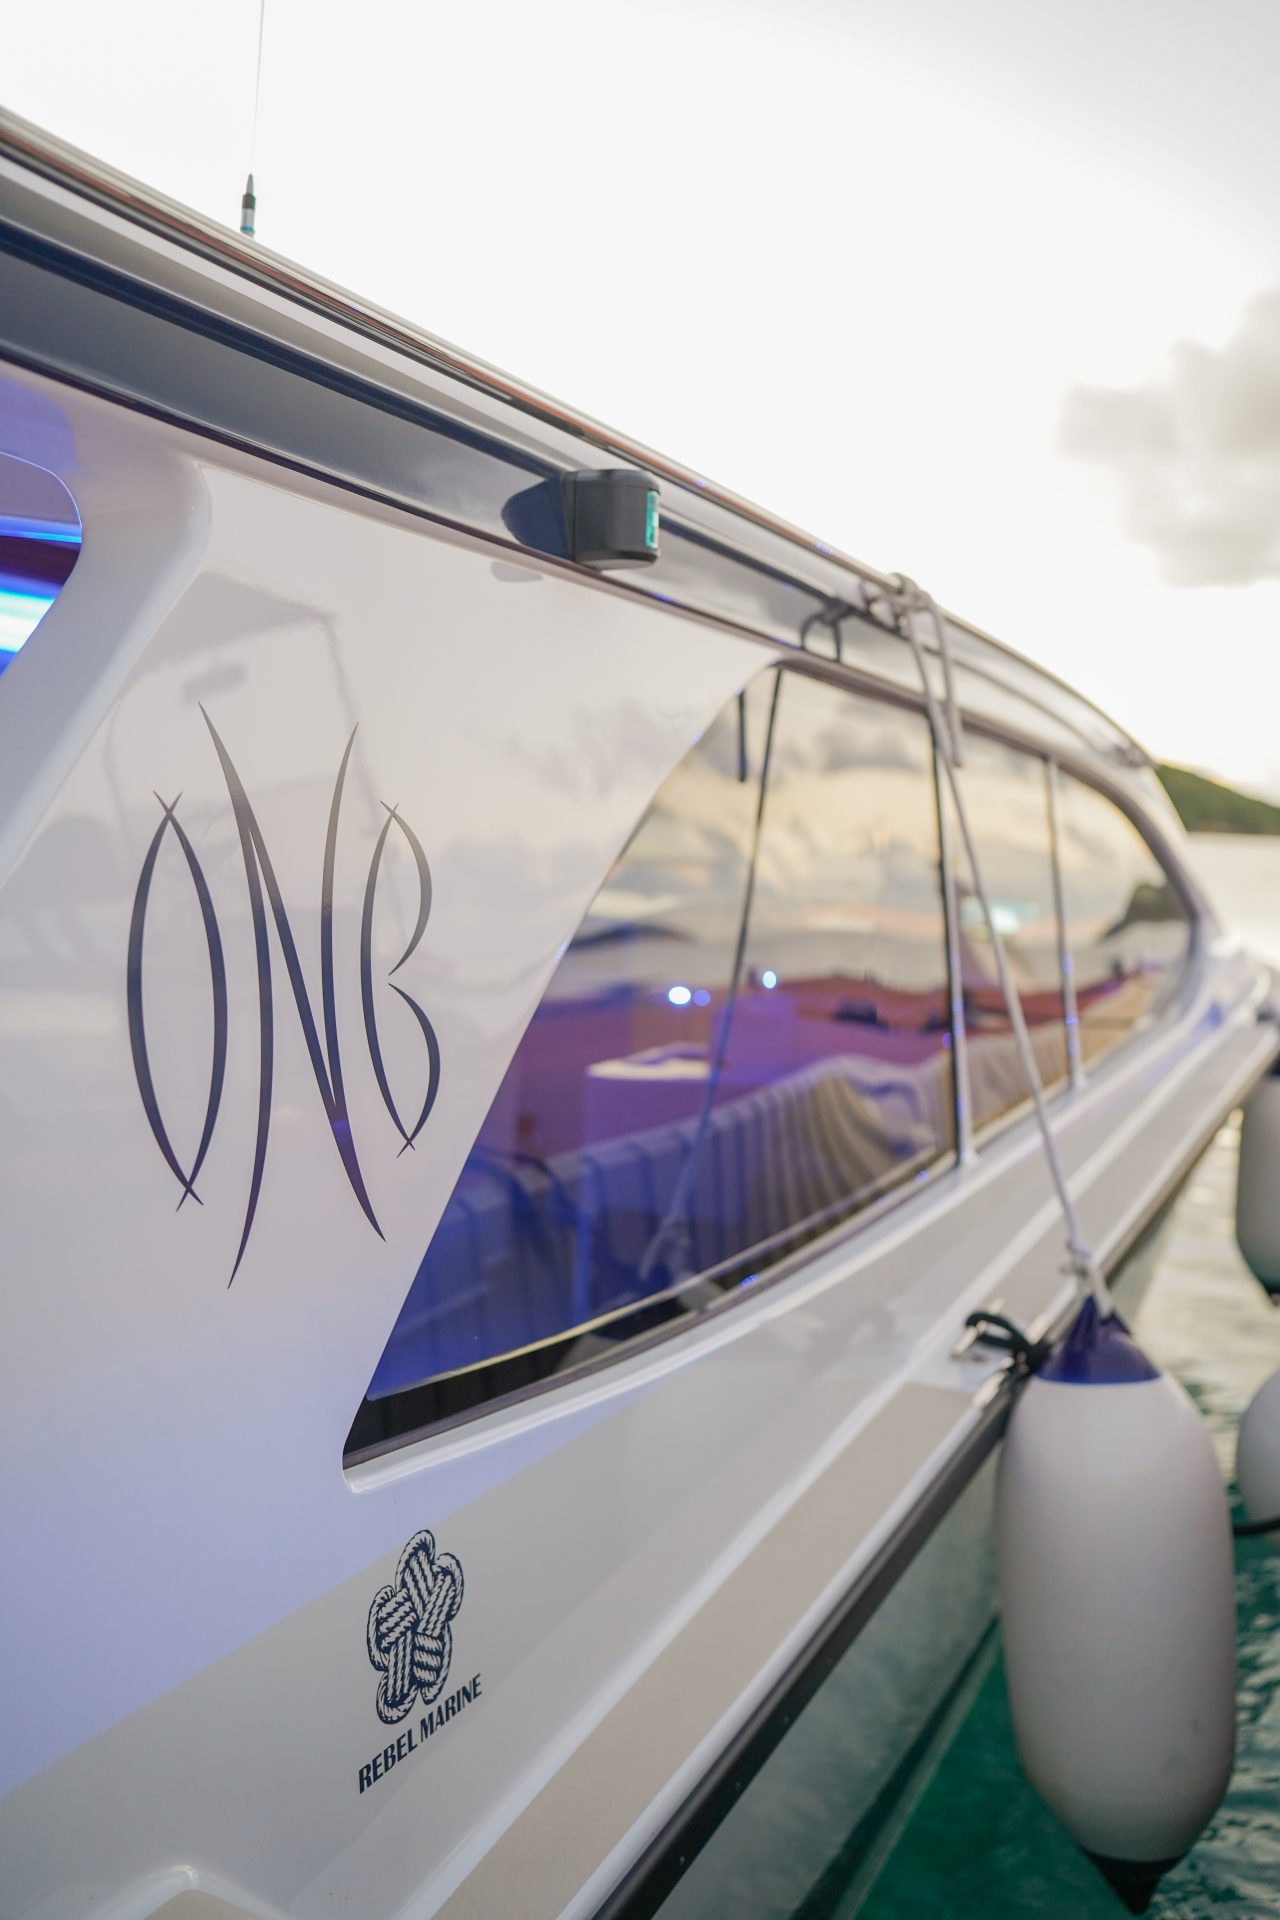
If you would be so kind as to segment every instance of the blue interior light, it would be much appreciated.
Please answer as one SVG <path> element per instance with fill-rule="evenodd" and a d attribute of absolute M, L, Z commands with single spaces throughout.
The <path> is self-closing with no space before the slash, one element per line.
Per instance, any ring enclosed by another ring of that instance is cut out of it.
<path fill-rule="evenodd" d="M 6 514 L 0 516 L 0 536 L 9 539 L 35 540 L 79 547 L 82 543 L 82 531 L 78 524 L 37 519 Z"/>
<path fill-rule="evenodd" d="M 0 588 L 0 671 L 9 658 L 22 647 L 51 604 L 54 596 L 49 594 Z"/>

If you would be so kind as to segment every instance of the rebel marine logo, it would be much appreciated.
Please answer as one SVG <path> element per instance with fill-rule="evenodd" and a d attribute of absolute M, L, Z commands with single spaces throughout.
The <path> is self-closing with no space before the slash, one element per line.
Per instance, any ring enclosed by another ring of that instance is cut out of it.
<path fill-rule="evenodd" d="M 181 1188 L 179 1211 L 189 1198 L 202 1205 L 196 1186 L 219 1116 L 230 1042 L 226 961 L 221 933 L 211 891 L 192 842 L 177 814 L 181 794 L 168 803 L 157 794 L 162 816 L 145 855 L 135 895 L 128 942 L 127 999 L 130 1046 L 142 1105 L 156 1145 Z M 226 785 L 237 830 L 248 896 L 256 962 L 259 1072 L 256 1128 L 242 1228 L 228 1286 L 244 1258 L 260 1197 L 272 1111 L 275 1017 L 270 934 L 272 923 L 323 1108 L 346 1179 L 369 1224 L 382 1235 L 365 1182 L 348 1113 L 336 1009 L 333 898 L 341 801 L 356 730 L 352 730 L 338 769 L 328 817 L 320 890 L 320 1012 L 318 1020 L 303 975 L 296 941 L 263 832 L 226 746 L 201 708 Z M 399 1153 L 413 1147 L 434 1106 L 440 1083 L 440 1051 L 434 1027 L 421 1005 L 392 978 L 414 954 L 426 929 L 432 902 L 431 873 L 421 842 L 395 806 L 383 805 L 386 816 L 371 854 L 361 913 L 359 965 L 364 1034 L 379 1092 L 401 1142 Z M 172 833 L 186 862 L 203 926 L 210 971 L 213 1019 L 209 1085 L 200 1137 L 190 1167 L 182 1166 L 160 1110 L 150 1059 L 144 1013 L 143 941 L 156 863 L 166 834 Z M 417 921 L 403 953 L 387 975 L 387 982 L 416 1019 L 425 1050 L 426 1081 L 420 1111 L 410 1123 L 400 1117 L 386 1074 L 376 1014 L 372 946 L 374 905 L 387 840 L 393 826 L 400 832 L 413 859 L 418 885 Z"/>
<path fill-rule="evenodd" d="M 363 1795 L 481 1697 L 481 1674 L 477 1673 L 446 1695 L 453 1652 L 452 1627 L 463 1602 L 463 1572 L 455 1556 L 437 1551 L 433 1535 L 424 1529 L 410 1540 L 401 1554 L 394 1583 L 381 1588 L 371 1603 L 367 1625 L 367 1650 L 371 1667 L 380 1675 L 375 1700 L 377 1715 L 389 1727 L 405 1722 L 416 1704 L 424 1710 L 391 1739 L 389 1744 L 357 1770 L 358 1792 Z"/>
<path fill-rule="evenodd" d="M 377 1716 L 388 1725 L 404 1719 L 419 1698 L 424 1708 L 436 1700 L 447 1683 L 452 1656 L 452 1626 L 463 1600 L 463 1573 L 459 1561 L 451 1554 L 437 1552 L 433 1535 L 425 1530 L 414 1536 L 401 1553 L 394 1585 L 384 1586 L 373 1599 L 368 1618 L 367 1639 L 369 1662 L 380 1675 L 376 1698 Z"/>

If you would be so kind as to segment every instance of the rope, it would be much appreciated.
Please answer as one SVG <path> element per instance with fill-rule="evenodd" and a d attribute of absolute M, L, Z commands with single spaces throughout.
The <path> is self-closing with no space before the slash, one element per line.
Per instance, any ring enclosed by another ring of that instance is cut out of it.
<path fill-rule="evenodd" d="M 382 1674 L 377 1690 L 376 1711 L 384 1724 L 393 1724 L 409 1713 L 419 1693 L 424 1707 L 439 1696 L 447 1679 L 452 1655 L 451 1624 L 462 1604 L 463 1576 L 460 1564 L 451 1554 L 437 1552 L 432 1534 L 424 1529 L 407 1544 L 397 1566 L 396 1585 L 382 1587 L 371 1604 L 367 1629 L 368 1656 L 374 1669 Z"/>
<path fill-rule="evenodd" d="M 964 764 L 964 745 L 961 718 L 955 691 L 953 670 L 948 631 L 943 618 L 932 596 L 905 575 L 897 575 L 896 580 L 899 593 L 903 599 L 903 611 L 909 622 L 911 612 L 918 610 L 927 612 L 934 627 L 943 671 L 946 712 L 946 739 L 942 739 L 939 726 L 935 725 L 944 753 L 949 753 L 952 765 L 957 769 Z M 909 630 L 907 636 L 915 651 L 927 702 L 931 691 L 923 670 L 923 659 L 913 631 Z"/>
<path fill-rule="evenodd" d="M 1047 1162 L 1065 1222 L 1070 1268 L 1082 1298 L 1093 1296 L 1104 1319 L 1112 1314 L 1109 1292 L 1095 1256 L 1086 1239 L 1063 1168 L 1019 994 L 1012 978 L 1003 941 L 994 917 L 956 771 L 963 760 L 963 740 L 955 693 L 947 625 L 932 598 L 905 576 L 896 576 L 894 601 L 899 627 L 912 649 L 933 733 L 938 743 L 974 886 L 990 934 L 998 981 L 1008 1009 L 1021 1066 L 1029 1088 Z M 915 615 L 927 613 L 934 627 L 943 668 L 946 704 L 945 722 L 929 677 L 924 652 L 915 627 Z"/>
<path fill-rule="evenodd" d="M 1280 1532 L 1280 1517 L 1254 1521 L 1238 1521 L 1233 1523 L 1233 1533 L 1236 1538 L 1255 1537 Z"/>
<path fill-rule="evenodd" d="M 975 1330 L 976 1338 L 984 1344 L 1009 1354 L 1015 1370 L 1021 1373 L 1034 1373 L 1048 1356 L 1051 1343 L 1046 1339 L 1032 1340 L 1024 1330 L 1003 1314 L 992 1309 L 981 1309 L 970 1313 L 965 1320 L 965 1328 Z"/>

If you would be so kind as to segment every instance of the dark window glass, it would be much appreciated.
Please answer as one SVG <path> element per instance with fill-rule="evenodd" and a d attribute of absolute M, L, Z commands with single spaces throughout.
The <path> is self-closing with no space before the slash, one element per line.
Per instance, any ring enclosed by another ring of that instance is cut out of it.
<path fill-rule="evenodd" d="M 1176 991 L 1188 953 L 1191 929 L 1187 909 L 1149 847 L 1129 819 L 1101 793 L 1064 774 L 1059 776 L 1058 837 L 1067 946 L 1073 968 L 1081 1053 L 1086 1063 L 1120 1041 L 1139 1024 L 1160 1012 Z"/>
<path fill-rule="evenodd" d="M 988 896 L 1031 1035 L 1042 1083 L 1049 1088 L 1065 1078 L 1067 1068 L 1059 926 L 1054 884 L 1047 767 L 1039 758 L 970 733 L 965 736 L 965 757 L 959 778 Z M 984 1126 L 1029 1099 L 994 961 L 989 930 L 975 891 L 958 826 L 948 797 L 948 822 L 956 883 L 958 934 L 974 1127 Z"/>
<path fill-rule="evenodd" d="M 411 1289 L 348 1442 L 353 1451 L 387 1440 L 544 1375 L 583 1363 L 666 1320 L 709 1303 L 900 1181 L 919 1175 L 951 1148 L 953 1123 L 945 947 L 931 750 L 925 720 L 798 675 L 766 674 L 728 707 L 661 790 L 566 953 L 519 1047 Z"/>
<path fill-rule="evenodd" d="M 69 575 L 80 550 L 81 530 L 75 507 L 63 484 L 47 471 L 7 455 L 0 455 L 0 675 L 27 642 Z"/>

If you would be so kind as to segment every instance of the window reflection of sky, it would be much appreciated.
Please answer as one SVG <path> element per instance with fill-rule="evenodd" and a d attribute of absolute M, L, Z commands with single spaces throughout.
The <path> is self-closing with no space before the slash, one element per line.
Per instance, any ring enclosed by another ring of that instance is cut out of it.
<path fill-rule="evenodd" d="M 1058 1084 L 1067 1073 L 1066 1025 L 1046 767 L 1040 758 L 968 731 L 964 763 L 959 776 L 993 914 L 1032 1039 L 1041 1076 L 1047 1086 Z M 952 802 L 947 805 L 956 886 L 960 970 L 967 1029 L 972 1111 L 975 1127 L 984 1127 L 1029 1098 L 1023 1077 L 1013 1064 L 1011 1026 L 999 984 L 990 932 L 974 888 Z"/>
<path fill-rule="evenodd" d="M 1189 944 L 1190 928 L 1184 907 L 1149 847 L 1129 820 L 1103 796 L 1064 773 L 1059 782 L 1059 846 L 1067 936 L 1072 951 L 1082 1053 L 1086 1064 L 1160 1010 L 1176 987 Z"/>

